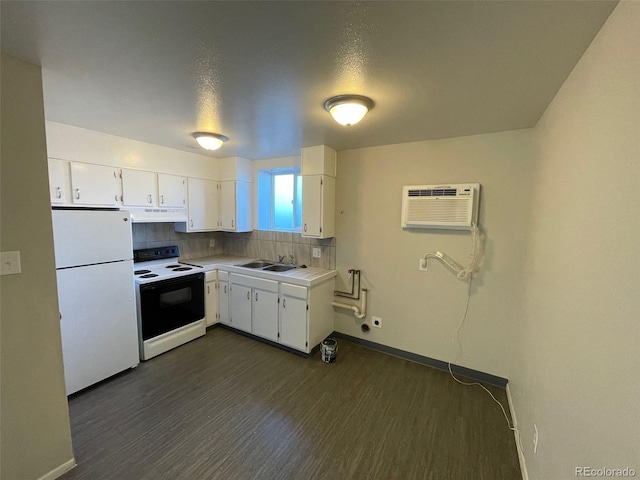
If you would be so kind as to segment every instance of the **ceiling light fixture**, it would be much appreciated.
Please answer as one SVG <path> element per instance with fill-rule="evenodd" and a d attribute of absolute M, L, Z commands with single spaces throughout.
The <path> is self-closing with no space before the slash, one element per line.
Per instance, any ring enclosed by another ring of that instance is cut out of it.
<path fill-rule="evenodd" d="M 201 147 L 207 150 L 216 150 L 222 146 L 222 144 L 228 140 L 228 137 L 220 134 L 205 132 L 196 132 L 191 135 L 196 139 L 196 140 Z"/>
<path fill-rule="evenodd" d="M 367 97 L 359 95 L 338 95 L 327 100 L 324 105 L 325 108 L 339 124 L 348 126 L 356 124 L 374 107 L 374 101 Z"/>

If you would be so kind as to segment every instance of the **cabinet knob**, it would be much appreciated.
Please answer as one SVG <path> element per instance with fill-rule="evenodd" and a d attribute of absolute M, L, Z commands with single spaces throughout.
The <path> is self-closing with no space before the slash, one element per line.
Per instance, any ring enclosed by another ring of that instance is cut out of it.
<path fill-rule="evenodd" d="M 256 292 L 255 295 L 255 300 L 258 301 L 258 292 Z"/>
<path fill-rule="evenodd" d="M 283 308 L 286 308 L 286 299 L 283 299 Z"/>
<path fill-rule="evenodd" d="M 304 232 L 307 232 L 307 225 L 305 222 L 304 227 Z"/>
<path fill-rule="evenodd" d="M 210 287 L 211 286 L 207 285 L 207 293 L 210 294 Z"/>
<path fill-rule="evenodd" d="M 76 188 L 75 190 L 76 194 L 75 192 L 75 197 L 76 199 L 80 199 L 80 192 L 79 188 Z"/>
<path fill-rule="evenodd" d="M 151 204 L 152 204 L 152 196 L 150 193 L 148 196 L 148 203 Z"/>
<path fill-rule="evenodd" d="M 164 195 L 161 195 L 161 204 L 164 204 Z"/>
<path fill-rule="evenodd" d="M 227 285 L 225 285 L 224 290 L 225 295 L 227 292 Z"/>
<path fill-rule="evenodd" d="M 250 300 L 250 292 L 247 292 L 247 299 Z"/>
<path fill-rule="evenodd" d="M 234 228 L 235 228 L 234 220 L 232 220 L 231 223 L 231 227 Z"/>
<path fill-rule="evenodd" d="M 56 187 L 56 198 L 61 198 L 62 196 L 61 189 L 60 187 Z"/>
<path fill-rule="evenodd" d="M 193 219 L 191 219 L 190 222 L 190 227 L 193 228 Z"/>

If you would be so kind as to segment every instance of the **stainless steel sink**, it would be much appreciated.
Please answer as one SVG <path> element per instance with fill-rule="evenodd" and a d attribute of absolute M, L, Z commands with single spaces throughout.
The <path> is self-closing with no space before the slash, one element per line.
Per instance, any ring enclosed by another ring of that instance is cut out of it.
<path fill-rule="evenodd" d="M 265 267 L 269 267 L 275 265 L 271 262 L 264 261 L 262 260 L 257 260 L 259 261 L 255 261 L 244 264 L 238 265 L 238 266 L 246 268 L 259 269 L 261 269 Z"/>
<path fill-rule="evenodd" d="M 289 270 L 297 268 L 296 266 L 290 265 L 273 265 L 263 268 L 264 271 L 278 272 L 282 272 L 289 271 Z"/>

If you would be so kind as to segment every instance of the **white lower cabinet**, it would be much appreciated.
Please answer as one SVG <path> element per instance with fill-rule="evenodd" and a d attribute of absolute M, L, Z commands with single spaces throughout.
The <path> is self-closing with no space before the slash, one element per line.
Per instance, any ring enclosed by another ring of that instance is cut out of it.
<path fill-rule="evenodd" d="M 230 324 L 229 307 L 229 273 L 224 271 L 218 271 L 218 319 L 220 323 L 228 325 Z"/>
<path fill-rule="evenodd" d="M 234 282 L 238 280 L 235 275 L 231 275 L 232 279 L 230 283 L 230 325 L 238 329 L 249 332 L 252 332 L 252 313 L 251 288 Z"/>
<path fill-rule="evenodd" d="M 239 274 L 230 274 L 230 302 L 231 318 L 230 325 L 241 330 L 249 332 L 274 341 L 278 340 L 278 282 Z"/>
<path fill-rule="evenodd" d="M 253 333 L 261 337 L 277 342 L 279 337 L 278 318 L 278 282 L 263 280 L 261 281 L 270 283 L 263 288 L 253 288 L 253 301 L 254 313 Z"/>
<path fill-rule="evenodd" d="M 205 273 L 205 307 L 206 327 L 215 324 L 218 320 L 218 307 L 219 301 L 218 288 L 217 271 L 210 271 Z"/>
<path fill-rule="evenodd" d="M 282 283 L 281 288 L 280 321 L 280 327 L 281 331 L 280 339 L 283 344 L 296 349 L 306 351 L 308 346 L 307 333 L 308 317 L 307 288 L 290 284 Z"/>
<path fill-rule="evenodd" d="M 308 354 L 325 338 L 333 332 L 333 310 L 332 306 L 334 283 L 333 278 L 311 287 L 302 286 L 245 275 L 219 271 L 219 322 Z"/>

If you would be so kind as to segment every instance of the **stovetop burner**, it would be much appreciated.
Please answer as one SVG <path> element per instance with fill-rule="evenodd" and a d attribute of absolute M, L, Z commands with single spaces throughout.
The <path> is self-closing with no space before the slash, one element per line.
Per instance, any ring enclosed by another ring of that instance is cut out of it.
<path fill-rule="evenodd" d="M 179 250 L 177 246 L 162 247 L 147 249 L 134 250 L 134 270 L 136 283 L 140 285 L 196 274 L 201 267 L 190 265 L 185 265 L 179 261 Z"/>

